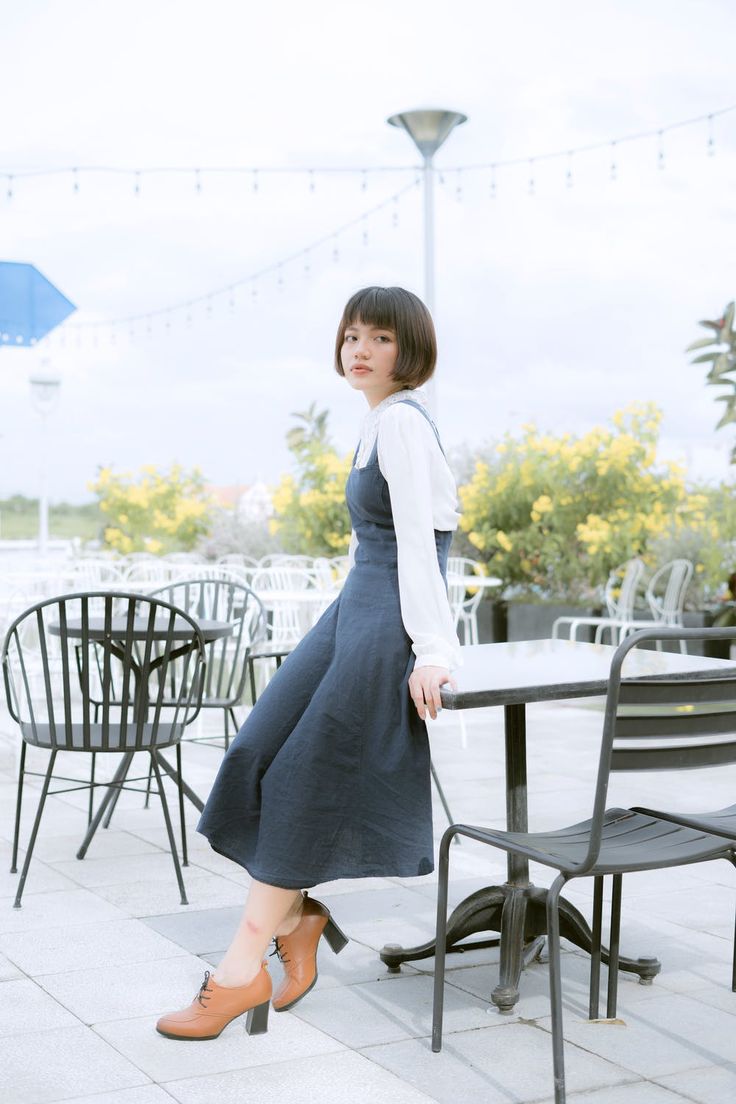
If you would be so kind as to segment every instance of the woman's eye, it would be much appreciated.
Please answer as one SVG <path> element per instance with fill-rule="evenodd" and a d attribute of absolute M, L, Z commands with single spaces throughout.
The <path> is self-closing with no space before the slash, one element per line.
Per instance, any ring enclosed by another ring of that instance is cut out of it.
<path fill-rule="evenodd" d="M 351 341 L 355 339 L 355 335 L 345 335 L 344 339 L 346 343 Z"/>

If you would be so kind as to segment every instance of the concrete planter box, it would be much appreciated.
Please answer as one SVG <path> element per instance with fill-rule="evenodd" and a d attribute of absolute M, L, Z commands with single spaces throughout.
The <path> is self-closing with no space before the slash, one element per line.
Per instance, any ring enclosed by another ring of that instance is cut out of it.
<path fill-rule="evenodd" d="M 507 640 L 512 641 L 543 639 L 551 638 L 554 621 L 561 616 L 596 616 L 600 614 L 600 608 L 591 606 L 584 607 L 556 602 L 525 602 L 512 600 L 507 603 Z M 586 629 L 580 628 L 577 638 L 580 641 L 592 641 L 595 628 Z"/>
<path fill-rule="evenodd" d="M 485 598 L 480 602 L 477 612 L 477 616 L 479 643 L 491 643 L 504 642 L 508 639 L 507 634 L 507 603 L 502 600 L 497 600 Z"/>

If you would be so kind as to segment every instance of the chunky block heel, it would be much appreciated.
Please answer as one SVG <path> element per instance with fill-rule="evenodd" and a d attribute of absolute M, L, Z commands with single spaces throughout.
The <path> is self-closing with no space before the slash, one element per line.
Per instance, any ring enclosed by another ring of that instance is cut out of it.
<path fill-rule="evenodd" d="M 249 1010 L 246 1019 L 246 1032 L 250 1035 L 254 1035 L 266 1033 L 268 1029 L 268 1016 L 270 1005 L 270 999 L 263 1003 Z"/>
<path fill-rule="evenodd" d="M 330 916 L 324 929 L 323 934 L 333 952 L 337 955 L 346 946 L 349 941 L 347 937 Z"/>

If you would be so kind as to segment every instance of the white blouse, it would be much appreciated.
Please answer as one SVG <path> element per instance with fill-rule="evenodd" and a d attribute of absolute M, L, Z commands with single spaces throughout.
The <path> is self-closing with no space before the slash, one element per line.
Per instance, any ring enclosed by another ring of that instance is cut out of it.
<path fill-rule="evenodd" d="M 438 564 L 434 530 L 456 530 L 459 518 L 455 481 L 430 424 L 423 414 L 400 400 L 410 398 L 426 408 L 428 400 L 420 390 L 404 389 L 391 395 L 369 411 L 363 422 L 356 466 L 365 468 L 376 440 L 379 469 L 388 483 L 397 542 L 399 591 L 402 620 L 416 656 L 415 668 L 432 665 L 452 670 L 463 664 L 460 647 L 444 581 Z M 349 551 L 349 567 L 353 567 L 358 540 L 353 529 Z"/>

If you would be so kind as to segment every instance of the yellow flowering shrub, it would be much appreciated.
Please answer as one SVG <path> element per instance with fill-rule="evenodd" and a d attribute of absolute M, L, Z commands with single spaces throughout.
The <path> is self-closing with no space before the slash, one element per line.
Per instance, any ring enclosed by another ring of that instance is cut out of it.
<path fill-rule="evenodd" d="M 349 546 L 351 524 L 345 501 L 345 486 L 352 460 L 352 453 L 341 456 L 334 450 L 327 433 L 327 411 L 317 413 L 313 403 L 307 412 L 294 415 L 303 423 L 289 431 L 287 441 L 296 463 L 296 475 L 285 474 L 272 492 L 274 515 L 269 522 L 270 533 L 277 535 L 284 550 L 293 553 L 329 557 L 346 554 Z"/>
<path fill-rule="evenodd" d="M 143 550 L 155 554 L 181 550 L 190 550 L 208 530 L 214 503 L 206 491 L 204 478 L 198 467 L 186 472 L 180 465 L 173 464 L 168 471 L 161 471 L 150 465 L 143 466 L 137 473 L 127 472 L 115 473 L 111 467 L 99 468 L 96 479 L 88 484 L 88 488 L 97 496 L 99 505 L 107 520 L 104 532 L 105 545 L 124 554 Z"/>
<path fill-rule="evenodd" d="M 489 570 L 518 592 L 573 601 L 598 594 L 612 568 L 635 555 L 645 554 L 654 541 L 672 530 L 693 523 L 703 511 L 702 497 L 687 492 L 683 472 L 676 464 L 658 464 L 656 456 L 661 413 L 654 404 L 634 404 L 614 414 L 611 427 L 595 427 L 583 436 L 540 434 L 534 425 L 526 425 L 519 439 L 508 434 L 489 457 L 477 460 L 470 480 L 458 488 L 462 510 L 461 527 Z"/>

